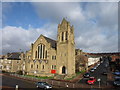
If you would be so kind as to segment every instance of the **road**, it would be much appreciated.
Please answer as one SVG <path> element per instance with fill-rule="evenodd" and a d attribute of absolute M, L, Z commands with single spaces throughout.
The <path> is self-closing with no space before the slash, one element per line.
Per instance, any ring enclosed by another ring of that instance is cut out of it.
<path fill-rule="evenodd" d="M 97 80 L 100 79 L 101 81 L 100 82 L 96 81 L 95 84 L 95 85 L 91 85 L 91 86 L 95 86 L 96 85 L 99 86 L 100 83 L 100 86 L 106 86 L 107 82 L 107 75 L 102 75 L 103 71 L 108 72 L 108 68 L 105 67 L 108 62 L 107 60 L 104 60 L 103 63 L 102 62 L 94 72 L 90 72 L 90 76 L 92 76 L 96 78 Z M 84 84 L 82 83 L 87 84 L 86 81 L 89 79 L 86 78 L 84 78 L 80 80 L 79 83 Z"/>
<path fill-rule="evenodd" d="M 1 73 L 0 78 L 1 81 L 2 79 L 2 85 L 1 87 L 0 85 L 0 89 L 2 86 L 3 89 L 4 90 L 4 88 L 8 88 L 8 89 L 9 90 L 9 88 L 14 88 L 12 89 L 15 90 L 16 85 L 18 85 L 19 89 L 20 90 L 32 90 L 30 89 L 35 90 L 40 90 L 42 89 L 37 89 L 35 83 L 35 82 L 21 79 L 19 78 L 13 77 L 6 75 L 2 75 Z M 53 90 L 57 90 L 62 87 L 54 86 L 53 85 Z M 5 90 L 6 90 L 6 89 L 5 89 Z"/>
<path fill-rule="evenodd" d="M 16 86 L 17 84 L 19 88 L 36 88 L 35 83 L 33 82 L 28 81 L 16 78 L 4 75 L 2 77 L 2 87 L 6 87 L 15 88 Z"/>

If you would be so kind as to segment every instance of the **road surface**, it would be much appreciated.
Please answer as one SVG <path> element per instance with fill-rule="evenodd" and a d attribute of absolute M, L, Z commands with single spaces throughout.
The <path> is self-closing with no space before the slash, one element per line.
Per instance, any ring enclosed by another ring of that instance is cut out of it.
<path fill-rule="evenodd" d="M 105 71 L 105 72 L 109 72 L 108 71 L 107 67 L 105 67 L 108 62 L 107 60 L 104 60 L 103 63 L 102 62 L 94 72 L 90 72 L 90 76 L 92 76 L 96 78 L 97 80 L 100 79 L 100 82 L 96 81 L 95 84 L 95 85 L 91 85 L 92 86 L 98 85 L 96 86 L 106 86 L 107 82 L 107 75 L 105 75 L 101 74 Z M 80 80 L 79 83 L 84 84 L 88 84 L 86 83 L 88 79 L 89 78 L 84 78 Z"/>

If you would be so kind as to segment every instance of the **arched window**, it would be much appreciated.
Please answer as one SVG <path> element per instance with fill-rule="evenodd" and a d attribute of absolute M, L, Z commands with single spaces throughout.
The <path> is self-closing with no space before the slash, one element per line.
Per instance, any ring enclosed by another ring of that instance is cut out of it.
<path fill-rule="evenodd" d="M 42 70 L 43 69 L 45 68 L 43 64 Z"/>
<path fill-rule="evenodd" d="M 39 51 L 40 47 L 38 45 L 38 59 L 39 57 Z"/>
<path fill-rule="evenodd" d="M 38 54 L 40 59 L 45 59 L 45 53 L 46 55 L 45 49 L 45 45 L 44 44 L 40 44 L 38 47 L 39 54 L 38 52 Z"/>
<path fill-rule="evenodd" d="M 42 57 L 42 43 L 40 46 L 40 60 Z"/>
<path fill-rule="evenodd" d="M 43 45 L 43 60 L 45 56 L 45 51 L 44 53 L 45 49 L 45 45 Z"/>
<path fill-rule="evenodd" d="M 31 68 L 33 68 L 33 64 L 31 64 Z"/>
<path fill-rule="evenodd" d="M 61 37 L 62 40 L 61 41 L 65 40 L 64 39 L 64 32 L 62 32 L 62 39 Z"/>
<path fill-rule="evenodd" d="M 68 40 L 68 32 L 66 30 L 66 38 L 64 39 Z"/>
<path fill-rule="evenodd" d="M 47 49 L 45 53 L 45 57 L 47 60 Z"/>
<path fill-rule="evenodd" d="M 35 53 L 35 58 L 37 58 L 37 50 Z"/>
<path fill-rule="evenodd" d="M 37 70 L 39 66 L 37 64 Z"/>

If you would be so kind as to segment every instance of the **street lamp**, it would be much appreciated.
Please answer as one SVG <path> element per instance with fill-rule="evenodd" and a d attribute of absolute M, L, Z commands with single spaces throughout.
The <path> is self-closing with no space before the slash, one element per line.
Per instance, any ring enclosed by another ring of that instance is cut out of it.
<path fill-rule="evenodd" d="M 99 89 L 100 87 L 100 83 L 101 79 L 100 78 L 96 80 L 99 82 Z"/>

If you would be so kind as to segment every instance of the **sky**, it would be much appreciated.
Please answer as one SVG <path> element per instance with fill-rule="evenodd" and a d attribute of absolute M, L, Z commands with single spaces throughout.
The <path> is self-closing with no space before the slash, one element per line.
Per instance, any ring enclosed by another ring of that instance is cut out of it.
<path fill-rule="evenodd" d="M 99 53 L 108 52 L 117 52 L 118 50 L 118 3 L 116 2 L 2 2 L 2 26 L 0 31 L 2 35 L 2 38 L 0 38 L 0 41 L 2 41 L 2 47 L 0 47 L 0 50 L 2 50 L 2 53 L 0 53 L 1 54 L 5 54 L 9 52 L 15 52 L 24 51 L 30 50 L 31 43 L 34 43 L 37 38 L 42 34 L 52 39 L 57 40 L 57 30 L 58 24 L 60 24 L 63 18 L 67 18 L 65 19 L 70 22 L 74 27 L 75 39 L 75 47 L 81 49 L 85 52 Z"/>

